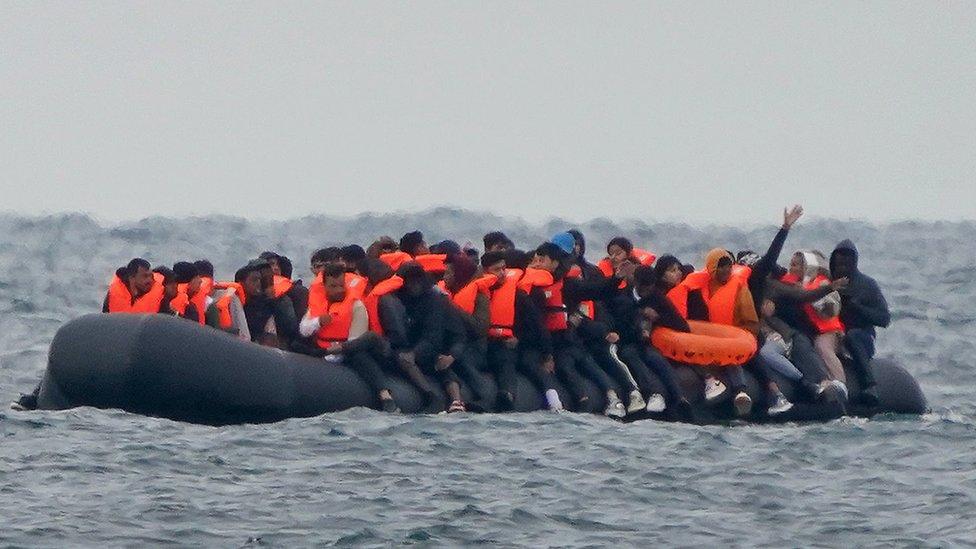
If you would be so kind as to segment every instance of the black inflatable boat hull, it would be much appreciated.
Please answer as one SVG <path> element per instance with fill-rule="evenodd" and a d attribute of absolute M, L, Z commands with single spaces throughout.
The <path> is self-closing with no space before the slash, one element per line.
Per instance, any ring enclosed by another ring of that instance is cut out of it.
<path fill-rule="evenodd" d="M 120 409 L 135 413 L 211 425 L 272 422 L 294 417 L 309 417 L 361 406 L 377 408 L 378 402 L 366 385 L 351 369 L 318 359 L 243 342 L 227 334 L 180 319 L 162 315 L 89 314 L 63 325 L 52 341 L 49 358 L 38 399 L 39 409 L 63 409 L 80 406 Z M 826 398 L 815 404 L 797 403 L 793 410 L 775 418 L 779 421 L 825 421 L 850 413 L 865 415 L 883 412 L 918 414 L 927 411 L 926 401 L 915 379 L 896 363 L 879 359 L 874 364 L 882 404 L 873 410 L 846 409 L 840 399 Z M 708 405 L 702 401 L 700 376 L 691 366 L 675 366 L 684 393 L 693 404 L 696 423 L 722 422 L 731 418 L 730 402 Z M 418 412 L 423 404 L 417 391 L 403 380 L 391 375 L 391 388 L 400 407 L 406 413 Z M 516 410 L 522 412 L 543 409 L 544 403 L 537 389 L 525 378 L 520 376 Z M 750 375 L 747 388 L 756 405 L 753 420 L 770 421 L 761 414 L 763 394 Z M 589 383 L 590 403 L 588 413 L 602 410 L 605 400 L 596 387 Z M 476 373 L 483 392 L 495 393 L 495 383 L 488 374 Z M 782 389 L 791 397 L 792 384 L 780 379 Z M 667 418 L 640 414 L 627 420 Z M 561 388 L 564 404 L 574 402 Z M 473 401 L 474 395 L 464 386 L 465 397 Z"/>

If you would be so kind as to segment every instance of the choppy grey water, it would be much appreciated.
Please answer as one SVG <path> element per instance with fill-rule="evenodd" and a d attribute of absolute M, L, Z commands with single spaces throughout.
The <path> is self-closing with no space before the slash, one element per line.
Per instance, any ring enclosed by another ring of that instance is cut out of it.
<path fill-rule="evenodd" d="M 205 546 L 386 545 L 608 546 L 614 544 L 821 546 L 939 546 L 976 544 L 976 410 L 972 377 L 976 360 L 976 223 L 904 223 L 876 226 L 829 220 L 803 221 L 786 246 L 829 249 L 841 238 L 852 237 L 862 249 L 862 268 L 881 282 L 893 309 L 894 325 L 879 337 L 880 354 L 896 356 L 920 381 L 933 409 L 927 416 L 840 420 L 824 424 L 702 427 L 648 422 L 623 425 L 595 416 L 530 414 L 405 417 L 360 410 L 269 425 L 212 428 L 95 409 L 30 413 L 0 410 L 0 546 L 188 545 Z M 101 225 L 79 214 L 41 218 L 0 216 L 0 397 L 4 404 L 34 386 L 44 367 L 48 344 L 59 326 L 71 318 L 98 309 L 109 274 L 132 256 L 143 256 L 155 263 L 209 257 L 223 276 L 264 249 L 279 249 L 294 258 L 297 275 L 307 274 L 307 257 L 315 247 L 423 228 L 431 241 L 452 236 L 473 239 L 503 225 L 517 242 L 527 246 L 569 225 L 558 219 L 542 227 L 480 214 L 443 209 L 418 215 L 364 216 L 351 220 L 318 217 L 271 223 L 226 218 L 154 219 L 120 225 Z M 629 234 L 640 244 L 694 261 L 710 246 L 764 249 L 776 227 L 738 229 L 597 220 L 581 225 L 597 255 L 602 243 L 615 234 Z"/>

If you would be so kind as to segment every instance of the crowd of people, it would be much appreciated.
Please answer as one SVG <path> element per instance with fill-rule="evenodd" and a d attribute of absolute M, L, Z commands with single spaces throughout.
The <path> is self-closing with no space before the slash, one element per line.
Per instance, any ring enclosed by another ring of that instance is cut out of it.
<path fill-rule="evenodd" d="M 560 233 L 528 252 L 519 250 L 502 231 L 484 234 L 482 252 L 447 239 L 429 246 L 420 231 L 407 232 L 398 241 L 382 236 L 365 249 L 357 244 L 319 249 L 310 257 L 311 284 L 294 279 L 291 259 L 269 251 L 243 265 L 229 282 L 217 281 L 210 261 L 183 261 L 155 268 L 139 257 L 116 271 L 105 298 L 103 313 L 169 313 L 248 341 L 321 358 L 325 368 L 338 361 L 354 369 L 377 395 L 384 411 L 399 411 L 388 376 L 401 375 L 426 397 L 426 412 L 514 408 L 518 389 L 517 371 L 530 378 L 551 410 L 563 410 L 557 382 L 567 389 L 573 409 L 593 411 L 583 380 L 588 379 L 606 395 L 605 415 L 617 418 L 644 411 L 690 418 L 691 407 L 678 385 L 672 364 L 651 343 L 652 330 L 690 331 L 689 319 L 739 327 L 756 338 L 758 352 L 741 366 L 698 367 L 706 403 L 731 398 L 736 415 L 749 415 L 754 405 L 745 388 L 744 368 L 757 377 L 766 393 L 762 412 L 781 415 L 793 406 L 773 379 L 786 378 L 797 384 L 792 399 L 819 400 L 827 390 L 871 407 L 879 400 L 870 366 L 874 351 L 875 329 L 890 324 L 889 308 L 876 282 L 858 270 L 858 249 L 849 241 L 840 242 L 828 258 L 814 250 L 796 251 L 785 268 L 778 263 L 788 232 L 802 214 L 801 206 L 785 209 L 783 223 L 765 254 L 716 248 L 707 253 L 700 271 L 672 255 L 657 256 L 620 236 L 606 243 L 604 258 L 595 265 L 587 260 L 585 236 L 575 229 Z M 849 395 L 840 353 L 848 355 L 861 392 Z M 483 372 L 493 373 L 498 392 L 485 386 Z M 442 384 L 449 402 L 439 399 L 432 383 Z M 472 399 L 462 399 L 461 380 L 471 389 Z"/>

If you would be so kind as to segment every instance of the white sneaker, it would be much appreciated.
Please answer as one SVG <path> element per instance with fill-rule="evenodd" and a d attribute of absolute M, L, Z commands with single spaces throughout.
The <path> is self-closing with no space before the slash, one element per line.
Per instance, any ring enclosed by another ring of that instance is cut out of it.
<path fill-rule="evenodd" d="M 654 393 L 648 398 L 646 407 L 646 411 L 652 413 L 660 413 L 666 410 L 666 403 L 665 399 L 662 395 Z"/>
<path fill-rule="evenodd" d="M 712 375 L 709 375 L 704 378 L 704 387 L 705 397 L 707 401 L 712 401 L 718 398 L 724 394 L 726 390 L 726 386 L 722 382 Z"/>
<path fill-rule="evenodd" d="M 848 400 L 848 390 L 845 384 L 838 380 L 831 380 L 829 383 L 839 390 L 842 394 L 844 401 Z"/>
<path fill-rule="evenodd" d="M 545 399 L 547 403 L 548 408 L 553 411 L 558 412 L 563 411 L 563 406 L 556 390 L 554 389 L 550 389 L 545 392 Z"/>
<path fill-rule="evenodd" d="M 752 406 L 752 401 L 748 394 L 743 391 L 738 393 L 735 397 L 734 402 L 734 409 L 737 417 L 742 417 L 747 415 L 750 413 Z"/>
<path fill-rule="evenodd" d="M 780 414 L 790 410 L 794 406 L 780 391 L 776 396 L 772 405 L 767 409 L 767 414 L 771 416 Z"/>
<path fill-rule="evenodd" d="M 632 390 L 629 396 L 629 402 L 627 408 L 627 415 L 639 412 L 644 410 L 646 404 L 642 396 L 638 390 Z"/>
<path fill-rule="evenodd" d="M 622 402 L 618 397 L 608 397 L 608 402 L 607 407 L 604 412 L 606 416 L 619 419 L 624 417 L 627 412 L 626 408 Z"/>

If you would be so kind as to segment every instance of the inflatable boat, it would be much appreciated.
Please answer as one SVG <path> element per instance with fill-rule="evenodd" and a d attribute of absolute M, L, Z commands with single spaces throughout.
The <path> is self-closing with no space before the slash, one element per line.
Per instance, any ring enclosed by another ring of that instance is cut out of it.
<path fill-rule="evenodd" d="M 245 342 L 219 331 L 167 315 L 90 314 L 64 324 L 51 343 L 48 365 L 38 393 L 38 409 L 55 410 L 87 406 L 212 425 L 273 422 L 295 417 L 310 417 L 357 407 L 379 408 L 377 398 L 350 368 L 320 359 Z M 845 415 L 869 416 L 880 413 L 921 414 L 927 410 L 926 400 L 916 380 L 902 367 L 891 360 L 877 359 L 873 365 L 880 397 L 880 406 L 869 409 L 847 404 L 830 391 L 816 402 L 805 403 L 793 399 L 793 384 L 785 379 L 776 380 L 795 406 L 787 413 L 766 417 L 764 393 L 747 371 L 747 390 L 755 403 L 750 421 L 826 421 Z M 731 402 L 707 403 L 703 400 L 700 370 L 692 366 L 675 364 L 678 379 L 693 408 L 693 418 L 682 418 L 703 424 L 727 421 L 733 418 Z M 391 375 L 391 391 L 404 414 L 421 411 L 424 403 L 416 390 L 403 380 Z M 528 379 L 520 375 L 514 410 L 524 413 L 545 408 L 542 396 Z M 604 409 L 605 397 L 595 386 L 589 385 L 589 409 L 574 411 L 592 412 Z M 645 419 L 673 419 L 664 414 L 642 414 L 627 416 L 626 421 Z M 490 374 L 478 373 L 484 386 L 497 390 Z M 848 375 L 851 394 L 858 394 L 854 375 Z M 564 404 L 575 402 L 561 388 Z M 471 399 L 471 391 L 463 386 L 464 398 Z"/>

